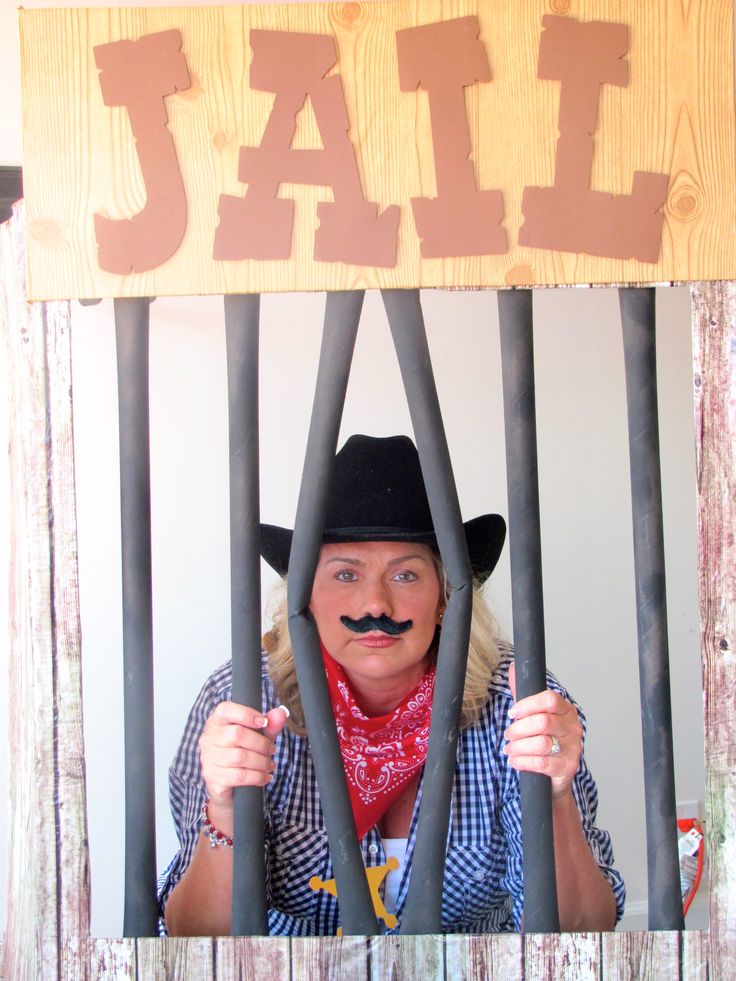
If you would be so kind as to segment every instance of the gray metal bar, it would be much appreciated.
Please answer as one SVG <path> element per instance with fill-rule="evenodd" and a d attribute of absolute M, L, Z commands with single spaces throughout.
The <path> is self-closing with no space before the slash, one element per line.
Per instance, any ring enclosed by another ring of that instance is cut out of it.
<path fill-rule="evenodd" d="M 303 473 L 297 509 L 288 574 L 289 628 L 312 755 L 315 764 L 340 907 L 340 918 L 344 934 L 375 935 L 378 930 L 350 803 L 342 757 L 335 727 L 317 631 L 308 608 L 325 525 L 327 491 L 336 449 L 350 368 L 364 295 L 362 291 L 327 293 L 323 338 Z"/>
<path fill-rule="evenodd" d="M 260 709 L 262 700 L 259 470 L 259 321 L 260 299 L 258 295 L 224 297 L 228 378 L 229 430 L 232 693 L 233 701 Z M 268 935 L 262 787 L 237 787 L 234 794 L 232 918 L 231 931 L 233 935 Z"/>
<path fill-rule="evenodd" d="M 472 608 L 472 576 L 462 519 L 426 337 L 418 290 L 383 290 L 383 296 L 402 375 L 436 535 L 451 590 L 443 620 L 438 656 L 430 733 L 410 882 L 401 927 L 402 934 L 440 933 L 445 858 L 452 788 L 456 764 L 457 743 L 467 660 Z"/>
<path fill-rule="evenodd" d="M 503 383 L 509 518 L 509 539 L 512 585 L 513 628 L 515 652 L 517 698 L 523 698 L 546 689 L 545 645 L 537 456 L 535 395 L 534 382 L 532 293 L 528 290 L 498 291 Z M 550 781 L 544 774 L 520 773 L 524 878 L 524 929 L 528 932 L 559 932 Z"/>
<path fill-rule="evenodd" d="M 157 931 L 153 686 L 149 420 L 149 299 L 116 299 L 114 303 L 118 376 L 121 504 L 124 694 L 125 797 L 125 866 L 124 935 L 130 937 L 156 936 Z"/>
<path fill-rule="evenodd" d="M 666 601 L 664 548 L 656 380 L 655 290 L 650 288 L 619 289 L 625 361 L 632 498 L 640 686 L 643 744 L 647 840 L 649 930 L 684 930 L 678 859 Z"/>

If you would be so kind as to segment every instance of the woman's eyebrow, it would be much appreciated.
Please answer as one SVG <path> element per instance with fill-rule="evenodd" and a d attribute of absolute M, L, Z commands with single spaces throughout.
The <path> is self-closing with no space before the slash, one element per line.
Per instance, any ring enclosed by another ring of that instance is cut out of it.
<path fill-rule="evenodd" d="M 424 563 L 428 561 L 426 557 L 419 553 L 408 553 L 388 561 L 386 565 L 395 566 L 411 560 L 418 560 Z M 336 563 L 341 564 L 349 564 L 359 566 L 364 566 L 366 562 L 355 557 L 345 556 L 333 556 L 325 561 L 325 565 Z"/>
<path fill-rule="evenodd" d="M 409 553 L 409 554 L 398 557 L 389 561 L 388 565 L 394 566 L 412 560 L 419 560 L 425 563 L 429 560 L 424 555 L 417 553 Z"/>

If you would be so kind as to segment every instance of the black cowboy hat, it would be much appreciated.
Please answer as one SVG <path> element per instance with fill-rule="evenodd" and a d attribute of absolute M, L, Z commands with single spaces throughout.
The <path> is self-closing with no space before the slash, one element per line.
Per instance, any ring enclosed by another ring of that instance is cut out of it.
<path fill-rule="evenodd" d="M 408 436 L 376 437 L 353 435 L 335 456 L 328 492 L 324 543 L 367 541 L 412 541 L 436 546 L 436 539 L 417 449 Z M 505 521 L 499 514 L 485 514 L 463 523 L 473 577 L 483 582 L 491 574 L 501 553 L 506 533 Z M 289 529 L 266 524 L 261 524 L 261 554 L 271 567 L 282 577 L 287 572 L 293 532 Z"/>

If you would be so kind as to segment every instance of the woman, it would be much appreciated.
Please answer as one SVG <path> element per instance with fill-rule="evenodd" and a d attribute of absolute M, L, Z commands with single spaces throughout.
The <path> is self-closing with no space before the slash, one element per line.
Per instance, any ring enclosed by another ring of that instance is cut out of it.
<path fill-rule="evenodd" d="M 447 594 L 416 449 L 407 437 L 374 438 L 354 435 L 336 456 L 327 509 L 327 520 L 310 605 L 321 643 L 356 825 L 366 867 L 400 864 L 386 876 L 383 901 L 399 924 L 408 886 L 431 712 L 436 654 Z M 518 929 L 524 912 L 518 774 L 522 770 L 545 773 L 551 777 L 559 910 L 562 930 L 610 930 L 623 911 L 624 883 L 613 868 L 609 836 L 594 826 L 597 792 L 582 757 L 583 721 L 575 703 L 550 675 L 548 690 L 515 703 L 512 651 L 494 639 L 493 621 L 478 590 L 498 561 L 506 527 L 498 515 L 483 515 L 464 526 L 476 586 L 445 872 L 442 923 L 447 932 L 482 932 Z M 332 876 L 325 830 L 302 711 L 282 599 L 265 640 L 263 706 L 247 708 L 230 702 L 231 674 L 229 663 L 212 674 L 194 707 L 170 775 L 172 807 L 182 847 L 166 873 L 160 900 L 167 930 L 172 934 L 213 935 L 229 933 L 232 878 L 233 787 L 243 785 L 265 787 L 270 933 L 298 935 L 335 934 L 339 921 L 338 901 L 320 886 Z M 262 555 L 284 577 L 292 536 L 287 529 L 262 526 Z"/>

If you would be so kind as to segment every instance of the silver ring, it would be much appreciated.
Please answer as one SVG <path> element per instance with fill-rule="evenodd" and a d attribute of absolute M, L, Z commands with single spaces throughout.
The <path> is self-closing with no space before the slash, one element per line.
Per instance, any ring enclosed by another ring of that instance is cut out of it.
<path fill-rule="evenodd" d="M 559 741 L 556 736 L 552 735 L 550 738 L 552 744 L 548 755 L 558 755 L 561 751 L 561 746 Z"/>

